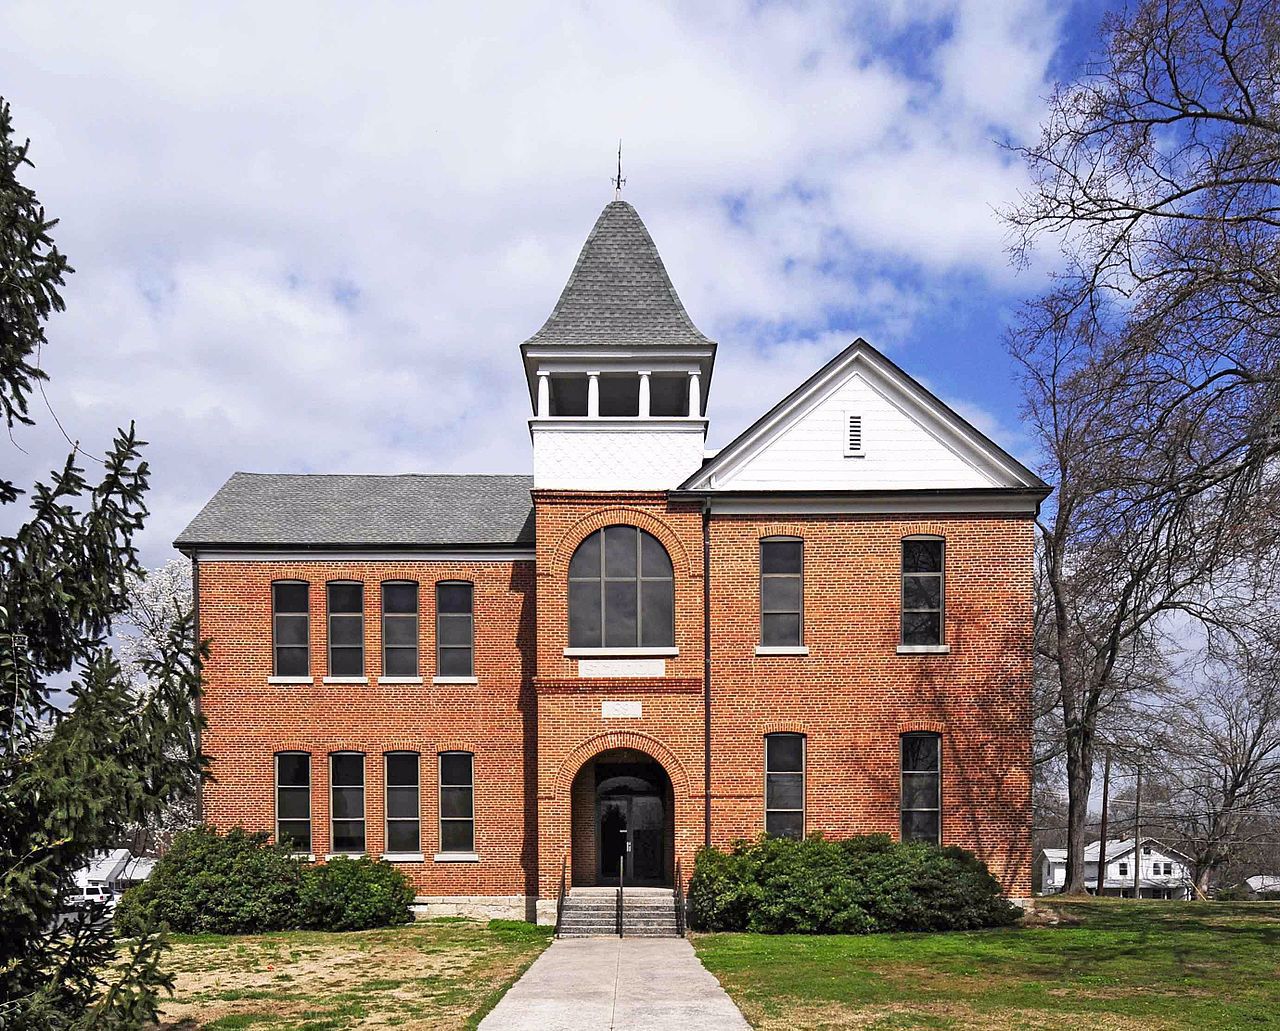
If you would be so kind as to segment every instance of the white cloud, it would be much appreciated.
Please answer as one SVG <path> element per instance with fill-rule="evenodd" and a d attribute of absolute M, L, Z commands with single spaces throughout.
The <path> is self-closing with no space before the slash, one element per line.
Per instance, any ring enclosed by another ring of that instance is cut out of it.
<path fill-rule="evenodd" d="M 545 319 L 608 189 L 616 137 L 624 137 L 628 195 L 646 220 L 695 321 L 723 344 L 712 398 L 713 440 L 721 443 L 859 333 L 892 348 L 927 302 L 902 275 L 967 275 L 1006 285 L 1009 273 L 992 204 L 1009 201 L 1023 174 L 990 142 L 993 133 L 1033 126 L 1058 25 L 1048 0 L 1026 0 L 1011 8 L 977 3 L 795 4 L 256 4 L 6 5 L 0 12 L 0 57 L 19 132 L 32 136 L 36 169 L 26 177 L 61 223 L 55 235 L 78 269 L 67 288 L 68 311 L 50 327 L 50 396 L 71 433 L 101 448 L 113 426 L 134 417 L 150 441 L 155 487 L 146 557 L 160 559 L 167 543 L 231 470 L 525 470 L 527 397 L 516 347 Z M 24 481 L 57 460 L 57 435 L 47 419 L 5 457 L 6 472 Z M 900 54 L 886 42 L 913 28 L 937 44 L 927 55 Z"/>

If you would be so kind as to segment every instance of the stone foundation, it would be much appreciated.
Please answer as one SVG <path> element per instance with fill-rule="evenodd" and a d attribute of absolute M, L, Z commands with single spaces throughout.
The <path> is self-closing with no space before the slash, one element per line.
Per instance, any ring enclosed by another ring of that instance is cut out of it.
<path fill-rule="evenodd" d="M 468 895 L 444 896 L 416 896 L 411 908 L 417 918 L 450 917 L 462 917 L 479 920 L 503 919 L 529 921 L 534 921 L 534 898 L 526 895 L 496 896 Z M 555 904 L 553 899 L 550 903 L 552 916 L 551 923 L 554 923 Z M 540 918 L 543 902 L 539 901 L 537 914 Z"/>

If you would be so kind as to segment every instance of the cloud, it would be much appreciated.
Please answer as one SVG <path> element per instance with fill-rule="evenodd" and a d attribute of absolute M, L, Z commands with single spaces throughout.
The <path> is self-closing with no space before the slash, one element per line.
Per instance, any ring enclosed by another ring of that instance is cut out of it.
<path fill-rule="evenodd" d="M 169 541 L 232 470 L 527 470 L 527 395 L 516 347 L 544 320 L 609 189 L 613 146 L 623 136 L 628 195 L 646 219 L 695 322 L 722 344 L 712 399 L 713 441 L 723 443 L 783 393 L 860 333 L 887 347 L 911 347 L 918 322 L 963 281 L 1002 297 L 1014 288 L 992 206 L 1012 199 L 1023 173 L 991 140 L 1034 127 L 1060 24 L 1047 0 L 1013 5 L 939 2 L 920 4 L 366 4 L 357 9 L 335 3 L 63 5 L 13 2 L 0 9 L 0 54 L 19 132 L 31 136 L 36 167 L 25 176 L 60 223 L 55 236 L 78 270 L 67 287 L 68 311 L 50 326 L 49 395 L 70 433 L 102 449 L 113 426 L 135 419 L 151 444 L 154 489 L 145 558 L 162 561 Z M 26 481 L 57 461 L 62 443 L 47 418 L 5 454 L 6 473 Z"/>

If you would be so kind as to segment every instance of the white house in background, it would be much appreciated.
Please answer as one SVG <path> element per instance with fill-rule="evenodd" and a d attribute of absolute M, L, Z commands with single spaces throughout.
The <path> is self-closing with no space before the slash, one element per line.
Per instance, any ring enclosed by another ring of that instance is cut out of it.
<path fill-rule="evenodd" d="M 1246 878 L 1244 883 L 1253 893 L 1274 892 L 1280 892 L 1280 874 L 1261 874 Z"/>
<path fill-rule="evenodd" d="M 1152 838 L 1145 837 L 1140 840 L 1136 856 L 1133 838 L 1107 841 L 1105 853 L 1106 865 L 1102 890 L 1102 895 L 1134 898 L 1135 861 L 1138 867 L 1140 898 L 1186 900 L 1193 897 L 1191 860 L 1187 857 Z M 1041 854 L 1041 894 L 1059 893 L 1065 885 L 1067 854 L 1066 848 L 1045 848 Z M 1098 866 L 1100 843 L 1094 842 L 1085 847 L 1085 884 L 1090 892 L 1097 894 Z"/>
<path fill-rule="evenodd" d="M 130 886 L 146 879 L 154 867 L 154 860 L 146 857 L 134 857 L 129 849 L 120 848 L 112 850 L 94 853 L 89 864 L 76 873 L 75 882 L 78 887 L 93 885 L 105 886 L 118 893 Z"/>

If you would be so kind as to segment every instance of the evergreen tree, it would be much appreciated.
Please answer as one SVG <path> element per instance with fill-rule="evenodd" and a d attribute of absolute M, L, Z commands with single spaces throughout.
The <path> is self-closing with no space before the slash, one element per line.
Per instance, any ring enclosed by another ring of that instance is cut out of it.
<path fill-rule="evenodd" d="M 203 647 L 196 647 L 191 613 L 180 614 L 159 650 L 142 662 L 152 690 L 139 696 L 106 641 L 126 605 L 128 577 L 140 571 L 134 540 L 144 523 L 148 470 L 133 426 L 118 432 L 92 483 L 86 476 L 78 446 L 48 480 L 30 488 L 27 521 L 0 540 L 0 893 L 0 1028 L 136 1027 L 154 1017 L 159 992 L 171 984 L 159 966 L 164 937 L 151 928 L 120 951 L 108 922 L 89 912 L 59 924 L 61 901 L 94 851 L 113 844 L 132 826 L 148 822 L 200 775 L 198 698 Z M 44 375 L 39 366 L 48 317 L 64 307 L 59 291 L 71 269 L 49 235 L 55 224 L 18 177 L 27 160 L 28 144 L 14 142 L 9 106 L 0 97 L 0 410 L 8 427 L 32 422 L 28 401 Z M 71 674 L 70 705 L 65 711 L 50 705 L 50 678 Z M 24 494 L 14 484 L 0 478 L 0 506 L 15 505 Z"/>

